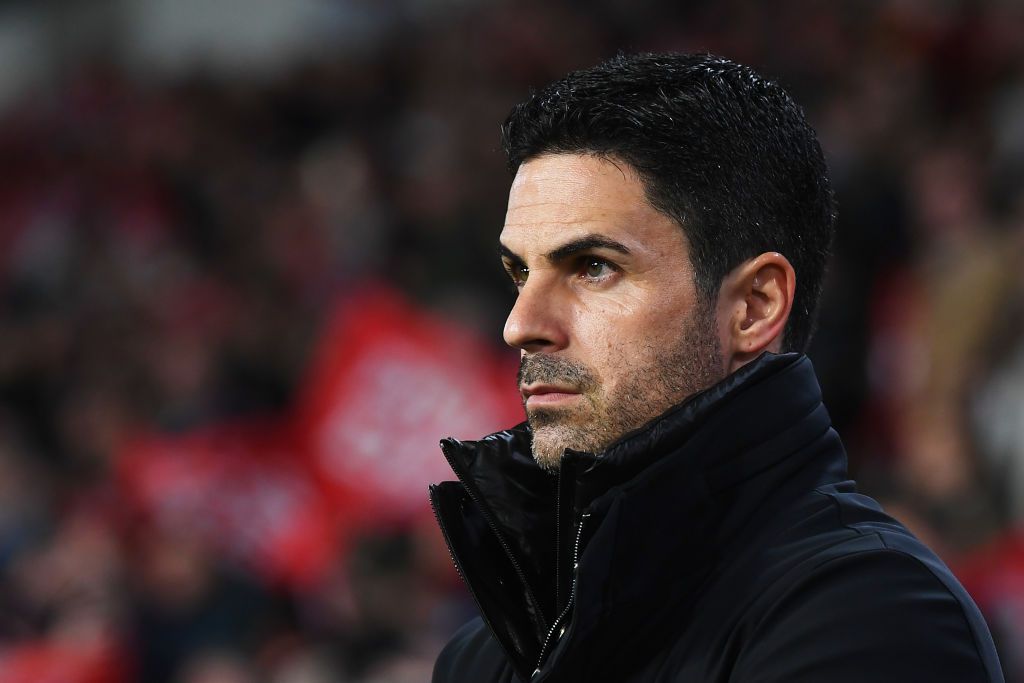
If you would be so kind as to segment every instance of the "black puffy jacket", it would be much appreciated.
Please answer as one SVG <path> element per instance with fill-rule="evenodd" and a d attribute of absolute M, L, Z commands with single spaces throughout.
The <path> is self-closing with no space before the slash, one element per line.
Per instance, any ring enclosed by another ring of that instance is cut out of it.
<path fill-rule="evenodd" d="M 481 617 L 461 629 L 440 655 L 434 670 L 434 682 L 548 681 L 827 682 L 903 681 L 982 682 L 1003 680 L 991 636 L 976 606 L 942 562 L 847 479 L 844 449 L 830 423 L 810 361 L 801 355 L 766 355 L 609 447 L 601 456 L 566 451 L 557 478 L 542 471 L 530 457 L 528 431 L 522 426 L 472 442 L 444 441 L 442 447 L 459 480 L 431 486 L 431 500 L 455 562 L 480 609 Z"/>

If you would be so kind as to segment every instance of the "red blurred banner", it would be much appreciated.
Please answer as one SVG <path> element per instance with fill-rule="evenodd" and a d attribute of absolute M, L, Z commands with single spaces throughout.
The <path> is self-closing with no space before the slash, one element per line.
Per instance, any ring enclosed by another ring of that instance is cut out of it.
<path fill-rule="evenodd" d="M 457 324 L 423 313 L 388 289 L 374 288 L 356 299 L 342 302 L 321 340 L 297 407 L 296 432 L 314 469 L 339 505 L 347 506 L 356 523 L 400 521 L 428 512 L 427 485 L 453 476 L 437 445 L 442 437 L 476 438 L 522 421 L 522 410 L 515 384 L 514 357 L 500 356 L 488 345 Z"/>

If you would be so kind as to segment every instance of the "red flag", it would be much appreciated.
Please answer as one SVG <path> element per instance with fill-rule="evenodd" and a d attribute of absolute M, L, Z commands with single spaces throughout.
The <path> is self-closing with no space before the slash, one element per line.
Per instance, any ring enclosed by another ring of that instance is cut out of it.
<path fill-rule="evenodd" d="M 428 483 L 452 478 L 452 474 L 437 445 L 442 437 L 476 438 L 520 422 L 523 414 L 515 382 L 514 357 L 497 355 L 496 350 L 461 326 L 416 309 L 393 292 L 377 288 L 341 305 L 321 342 L 299 404 L 297 429 L 311 462 L 334 497 L 356 525 L 407 521 L 429 510 L 426 494 Z"/>

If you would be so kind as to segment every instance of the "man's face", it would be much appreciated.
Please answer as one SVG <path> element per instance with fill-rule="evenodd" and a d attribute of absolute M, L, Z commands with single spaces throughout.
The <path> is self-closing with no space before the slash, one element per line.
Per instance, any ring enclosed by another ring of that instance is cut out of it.
<path fill-rule="evenodd" d="M 503 330 L 506 343 L 522 350 L 519 384 L 532 433 L 534 457 L 544 468 L 555 469 L 565 448 L 599 452 L 628 431 L 636 429 L 687 397 L 719 380 L 725 374 L 712 312 L 698 304 L 687 242 L 680 226 L 648 204 L 641 181 L 629 165 L 582 154 L 544 155 L 522 164 L 512 185 L 504 228 L 500 237 L 504 265 L 520 292 Z"/>

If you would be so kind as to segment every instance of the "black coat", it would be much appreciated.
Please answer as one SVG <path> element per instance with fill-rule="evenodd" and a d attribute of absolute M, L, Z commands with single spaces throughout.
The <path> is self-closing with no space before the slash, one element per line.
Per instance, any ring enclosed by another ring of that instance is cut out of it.
<path fill-rule="evenodd" d="M 766 355 L 613 445 L 600 456 L 566 451 L 557 478 L 543 472 L 530 457 L 528 431 L 522 426 L 472 442 L 444 441 L 442 447 L 460 481 L 431 486 L 431 500 L 455 563 L 480 608 L 481 616 L 461 629 L 438 657 L 434 682 L 549 681 L 739 682 L 1002 681 L 993 641 L 977 608 L 943 562 L 847 480 L 844 449 L 830 423 L 810 361 L 801 355 Z"/>

